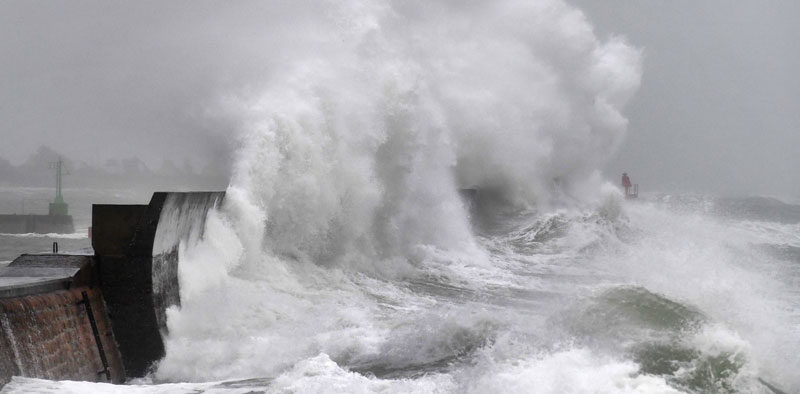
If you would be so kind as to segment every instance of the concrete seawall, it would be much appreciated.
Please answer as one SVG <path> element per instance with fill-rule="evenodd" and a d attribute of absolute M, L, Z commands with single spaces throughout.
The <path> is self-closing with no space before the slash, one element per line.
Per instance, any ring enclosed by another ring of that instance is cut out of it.
<path fill-rule="evenodd" d="M 61 380 L 65 379 L 122 383 L 128 378 L 144 376 L 164 354 L 162 335 L 166 334 L 164 310 L 172 305 L 180 305 L 177 271 L 180 244 L 202 237 L 205 220 L 209 210 L 218 206 L 224 197 L 224 192 L 197 192 L 193 193 L 155 193 L 148 205 L 93 205 L 93 256 L 79 256 L 59 254 L 23 255 L 4 268 L 0 268 L 0 387 L 14 375 Z"/>
<path fill-rule="evenodd" d="M 56 291 L 45 294 L 6 299 L 0 299 L 0 368 L 0 384 L 4 384 L 13 376 L 28 376 L 52 379 L 123 382 L 123 372 L 120 359 L 106 315 L 101 292 L 87 287 L 81 287 L 76 289 Z M 91 308 L 106 360 L 104 366 L 86 308 Z M 87 294 L 88 303 L 84 302 L 83 294 Z"/>
<path fill-rule="evenodd" d="M 98 264 L 99 277 L 125 367 L 127 377 L 144 376 L 155 362 L 164 356 L 164 347 L 162 337 L 166 332 L 165 309 L 172 305 L 179 305 L 179 288 L 177 275 L 178 245 L 194 236 L 200 236 L 207 213 L 221 202 L 224 197 L 224 192 L 159 193 L 154 194 L 148 205 L 93 205 L 93 237 L 92 242 Z"/>
<path fill-rule="evenodd" d="M 0 384 L 4 384 L 14 375 L 56 379 L 121 382 L 124 378 L 124 373 L 100 289 L 94 287 L 93 256 L 47 255 L 22 255 L 0 272 Z"/>
<path fill-rule="evenodd" d="M 22 234 L 27 233 L 74 233 L 74 226 L 72 216 L 66 215 L 35 215 L 31 214 L 17 215 L 0 215 L 0 233 Z"/>

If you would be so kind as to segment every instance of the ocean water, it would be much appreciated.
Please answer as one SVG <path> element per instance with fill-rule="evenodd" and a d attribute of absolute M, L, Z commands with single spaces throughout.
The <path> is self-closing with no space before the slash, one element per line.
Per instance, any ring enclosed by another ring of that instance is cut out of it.
<path fill-rule="evenodd" d="M 524 210 L 498 212 L 496 207 L 474 204 L 470 210 L 479 258 L 457 251 L 425 250 L 418 262 L 391 262 L 402 267 L 390 273 L 262 255 L 256 264 L 225 265 L 240 258 L 244 248 L 224 210 L 210 213 L 204 241 L 182 250 L 180 272 L 182 307 L 168 310 L 167 356 L 149 377 L 121 386 L 91 383 L 15 378 L 3 392 L 239 393 L 268 392 L 366 392 L 709 393 L 751 393 L 796 392 L 800 384 L 800 334 L 800 224 L 750 219 L 800 207 L 769 199 L 725 199 L 691 196 L 649 196 L 639 201 L 625 201 L 612 193 L 602 206 L 588 210 L 557 210 L 544 214 Z M 717 213 L 731 200 L 753 209 L 724 215 Z M 676 198 L 692 201 L 676 205 Z"/>
<path fill-rule="evenodd" d="M 0 265 L 4 265 L 10 262 L 22 253 L 52 253 L 53 242 L 58 242 L 59 252 L 78 253 L 90 252 L 91 244 L 88 234 L 88 229 L 91 225 L 91 204 L 148 204 L 151 191 L 133 190 L 113 190 L 65 188 L 63 192 L 65 200 L 69 205 L 69 212 L 72 217 L 76 232 L 69 234 L 10 234 L 0 233 Z M 41 188 L 2 186 L 0 190 L 0 214 L 48 214 L 48 205 L 54 198 L 55 193 L 53 188 Z"/>
<path fill-rule="evenodd" d="M 628 201 L 599 172 L 627 135 L 624 107 L 635 95 L 642 72 L 640 51 L 618 37 L 598 38 L 584 14 L 561 0 L 443 2 L 354 0 L 338 2 L 299 1 L 281 5 L 264 17 L 267 38 L 247 43 L 271 54 L 263 80 L 253 81 L 244 92 L 226 92 L 214 112 L 240 126 L 232 176 L 223 205 L 207 215 L 203 237 L 180 245 L 178 272 L 181 306 L 167 309 L 166 355 L 147 377 L 122 386 L 15 378 L 2 392 L 239 393 L 411 393 L 800 393 L 800 223 L 797 206 L 764 197 L 730 199 L 707 196 L 643 193 L 642 200 Z M 458 189 L 477 188 L 476 200 L 464 200 Z"/>

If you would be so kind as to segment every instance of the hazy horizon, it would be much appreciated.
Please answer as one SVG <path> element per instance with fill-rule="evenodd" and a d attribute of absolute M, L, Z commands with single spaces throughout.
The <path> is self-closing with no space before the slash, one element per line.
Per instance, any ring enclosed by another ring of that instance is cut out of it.
<path fill-rule="evenodd" d="M 618 173 L 626 170 L 646 187 L 668 191 L 702 191 L 730 195 L 771 195 L 797 200 L 800 196 L 800 81 L 796 74 L 800 66 L 800 26 L 795 21 L 800 12 L 800 3 L 775 0 L 761 2 L 689 1 L 608 1 L 574 0 L 575 4 L 585 11 L 601 36 L 624 35 L 632 45 L 643 49 L 644 72 L 640 89 L 625 111 L 630 122 L 627 138 L 607 167 L 607 172 Z"/>
<path fill-rule="evenodd" d="M 0 107 L 0 156 L 18 165 L 41 145 L 48 145 L 74 159 L 99 164 L 111 157 L 138 157 L 154 169 L 167 157 L 180 164 L 188 159 L 195 168 L 230 165 L 241 120 L 225 114 L 225 103 L 233 97 L 250 96 L 275 75 L 268 73 L 280 53 L 272 53 L 272 32 L 313 26 L 314 20 L 304 21 L 308 25 L 266 26 L 263 20 L 302 6 L 245 1 L 223 7 L 211 2 L 134 3 L 4 1 L 0 5 Z M 800 84 L 795 74 L 800 65 L 800 51 L 793 37 L 800 36 L 800 26 L 793 22 L 800 6 L 795 3 L 776 1 L 730 5 L 720 0 L 700 3 L 688 2 L 571 1 L 583 10 L 601 38 L 621 36 L 643 53 L 642 85 L 622 113 L 629 119 L 628 135 L 602 170 L 609 180 L 616 182 L 621 171 L 628 171 L 643 190 L 702 192 L 729 195 L 772 195 L 796 200 L 800 194 L 800 148 Z"/>

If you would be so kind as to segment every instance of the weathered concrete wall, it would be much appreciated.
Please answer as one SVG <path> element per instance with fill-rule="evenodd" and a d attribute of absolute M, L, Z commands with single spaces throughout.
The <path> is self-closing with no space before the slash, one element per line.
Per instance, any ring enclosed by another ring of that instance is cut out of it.
<path fill-rule="evenodd" d="M 0 215 L 0 233 L 10 233 L 14 234 L 33 233 L 74 233 L 74 228 L 72 216 L 66 215 Z"/>
<path fill-rule="evenodd" d="M 26 233 L 29 226 L 28 215 L 0 215 L 0 233 L 6 233 L 15 234 Z"/>
<path fill-rule="evenodd" d="M 73 289 L 57 291 L 43 294 L 0 299 L 0 385 L 5 384 L 13 376 L 94 381 L 108 381 L 94 334 L 83 299 L 82 292 L 87 294 L 108 364 L 111 382 L 123 382 L 124 373 L 100 291 L 85 286 Z"/>
<path fill-rule="evenodd" d="M 40 294 L 52 291 L 62 290 L 78 286 L 93 285 L 93 256 L 54 254 L 22 254 L 5 268 L 0 269 L 0 298 L 19 297 L 34 294 Z"/>
<path fill-rule="evenodd" d="M 225 192 L 197 192 L 193 193 L 155 193 L 149 205 L 93 205 L 93 238 L 94 256 L 59 255 L 22 255 L 8 266 L 0 269 L 0 386 L 15 375 L 61 380 L 66 379 L 123 382 L 126 378 L 144 376 L 153 363 L 165 355 L 161 334 L 165 329 L 164 308 L 179 304 L 177 268 L 180 243 L 201 238 L 207 213 L 222 201 Z"/>
<path fill-rule="evenodd" d="M 153 362 L 164 356 L 164 347 L 157 324 L 152 297 L 151 269 L 150 252 L 135 252 L 142 247 L 138 245 L 149 240 L 140 240 L 148 233 L 154 234 L 158 221 L 158 214 L 150 211 L 156 210 L 160 212 L 161 205 L 156 202 L 156 207 L 145 205 L 93 205 L 92 219 L 93 235 L 92 242 L 98 264 L 99 279 L 124 365 L 127 376 L 135 377 L 145 375 Z M 152 249 L 152 235 L 149 241 Z"/>
<path fill-rule="evenodd" d="M 193 236 L 201 236 L 207 213 L 224 199 L 224 192 L 156 192 L 148 205 L 94 205 L 92 215 L 93 237 L 92 242 L 100 276 L 100 282 L 128 377 L 144 376 L 156 361 L 165 355 L 162 332 L 166 330 L 165 308 L 179 304 L 177 269 L 178 259 L 178 245 Z"/>
<path fill-rule="evenodd" d="M 0 270 L 0 385 L 15 375 L 55 379 L 72 379 L 121 382 L 124 378 L 124 371 L 106 312 L 101 292 L 96 286 L 97 282 L 93 256 L 56 254 L 24 254 Z M 102 357 L 106 357 L 106 365 L 102 361 Z"/>

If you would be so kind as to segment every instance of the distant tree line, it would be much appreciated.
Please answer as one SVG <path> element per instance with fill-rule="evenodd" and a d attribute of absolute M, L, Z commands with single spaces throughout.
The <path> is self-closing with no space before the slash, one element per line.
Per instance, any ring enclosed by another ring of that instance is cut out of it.
<path fill-rule="evenodd" d="M 196 172 L 189 159 L 184 159 L 182 165 L 177 165 L 170 159 L 164 159 L 160 167 L 155 170 L 150 169 L 143 161 L 136 157 L 107 159 L 102 166 L 90 165 L 85 162 L 72 160 L 46 146 L 42 146 L 22 164 L 15 166 L 5 159 L 0 157 L 0 186 L 48 187 L 54 185 L 54 171 L 48 167 L 50 163 L 62 158 L 66 172 L 64 179 L 64 187 L 121 188 L 147 188 L 163 190 L 221 190 L 227 186 L 229 175 L 229 167 L 221 168 L 209 165 Z"/>

